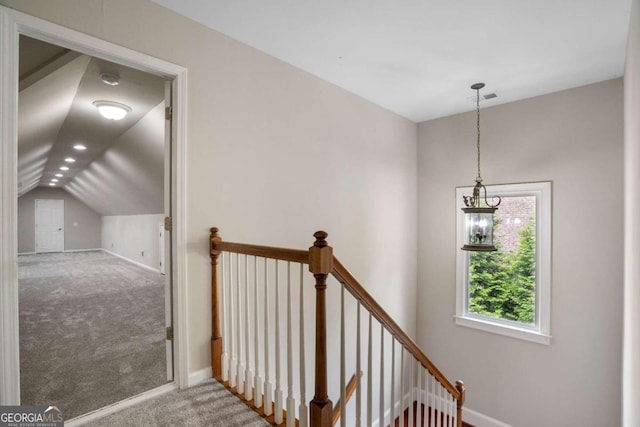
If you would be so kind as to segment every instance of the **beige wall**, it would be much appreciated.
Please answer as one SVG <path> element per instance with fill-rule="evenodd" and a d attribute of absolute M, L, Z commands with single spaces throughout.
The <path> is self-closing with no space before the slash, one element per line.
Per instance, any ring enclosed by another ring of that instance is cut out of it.
<path fill-rule="evenodd" d="M 564 426 L 613 426 L 620 425 L 623 262 L 623 110 L 622 81 L 618 79 L 482 110 L 482 175 L 486 184 L 552 180 L 552 269 L 551 346 L 543 345 L 455 325 L 455 262 L 458 249 L 455 245 L 455 186 L 471 185 L 475 177 L 475 111 L 419 124 L 419 241 L 418 328 L 419 342 L 446 375 L 464 380 L 468 390 L 467 407 L 517 427 Z"/>
<path fill-rule="evenodd" d="M 632 4 L 624 83 L 625 103 L 625 265 L 624 323 L 623 414 L 623 427 L 635 427 L 640 425 L 640 259 L 640 97 L 640 0 L 633 0 Z"/>
<path fill-rule="evenodd" d="M 159 228 L 163 223 L 164 215 L 137 215 L 103 216 L 101 236 L 102 240 L 102 248 L 128 259 L 147 266 L 156 270 L 160 271 L 160 251 Z"/>
<path fill-rule="evenodd" d="M 148 1 L 85 0 L 21 1 L 3 0 L 2 4 L 106 40 L 183 66 L 188 69 L 187 168 L 187 256 L 189 331 L 189 371 L 194 372 L 209 365 L 210 325 L 209 257 L 207 240 L 209 226 L 219 226 L 224 239 L 300 248 L 310 247 L 314 230 L 325 229 L 337 255 L 409 334 L 415 334 L 416 303 L 417 155 L 415 124 L 271 57 L 194 23 Z"/>
<path fill-rule="evenodd" d="M 64 244 L 64 250 L 96 249 L 101 247 L 101 218 L 99 214 L 67 192 L 61 189 L 54 189 L 38 187 L 18 198 L 18 253 L 27 253 L 35 251 L 35 199 L 64 199 L 64 223 L 65 227 Z"/>

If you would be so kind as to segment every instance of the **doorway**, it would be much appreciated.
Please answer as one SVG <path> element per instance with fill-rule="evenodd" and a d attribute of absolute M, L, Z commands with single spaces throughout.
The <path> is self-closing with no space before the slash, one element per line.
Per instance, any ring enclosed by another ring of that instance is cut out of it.
<path fill-rule="evenodd" d="M 3 171 L 2 194 L 3 235 L 3 241 L 0 245 L 0 274 L 3 279 L 0 287 L 1 301 L 0 350 L 4 363 L 0 370 L 0 404 L 20 404 L 19 342 L 18 325 L 17 247 L 18 237 L 17 197 L 24 188 L 18 188 L 18 165 L 15 161 L 18 145 L 15 136 L 18 132 L 17 103 L 11 93 L 18 93 L 18 65 L 16 61 L 18 48 L 18 36 L 23 35 L 28 36 L 73 50 L 80 54 L 87 54 L 101 60 L 108 60 L 154 74 L 169 80 L 174 91 L 172 95 L 181 106 L 184 101 L 185 89 L 185 69 L 129 50 L 8 9 L 0 6 L 0 24 L 2 51 L 2 88 L 0 92 L 0 103 L 2 108 L 3 136 L 0 147 L 3 153 L 0 163 Z M 183 247 L 184 231 L 184 169 L 175 165 L 181 165 L 184 157 L 184 109 L 173 107 L 174 117 L 171 133 L 174 143 L 171 149 L 172 156 L 170 161 L 173 171 L 169 186 L 174 190 L 174 202 L 170 208 L 170 215 L 173 219 L 173 237 L 168 237 L 167 251 L 173 250 L 173 263 L 167 266 L 174 285 L 170 292 L 175 301 L 171 312 L 177 327 L 174 333 L 176 377 L 179 386 L 187 385 L 186 348 L 184 338 L 186 334 L 184 284 L 184 252 L 175 250 L 176 246 Z M 155 220 L 153 227 L 154 242 L 157 240 Z"/>
<path fill-rule="evenodd" d="M 36 237 L 35 248 L 35 253 L 62 252 L 64 249 L 64 200 L 52 199 L 35 199 L 35 233 Z"/>
<path fill-rule="evenodd" d="M 20 340 L 21 404 L 44 404 L 64 407 L 66 418 L 73 418 L 173 381 L 173 346 L 165 330 L 172 328 L 171 275 L 162 275 L 160 268 L 171 269 L 169 254 L 160 262 L 158 253 L 162 252 L 154 226 L 170 214 L 170 167 L 171 139 L 165 132 L 166 123 L 165 109 L 171 101 L 165 78 L 20 35 L 19 48 L 18 211 L 18 243 L 22 249 L 30 235 L 30 211 L 35 207 L 35 254 L 18 256 Z M 37 120 L 46 114 L 48 121 Z"/>

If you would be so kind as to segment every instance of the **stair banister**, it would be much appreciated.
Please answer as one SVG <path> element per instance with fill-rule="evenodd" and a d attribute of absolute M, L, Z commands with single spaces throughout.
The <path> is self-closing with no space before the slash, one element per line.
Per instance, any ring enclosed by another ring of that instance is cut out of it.
<path fill-rule="evenodd" d="M 310 405 L 310 421 L 312 427 L 332 427 L 333 405 L 327 394 L 327 357 L 326 334 L 326 281 L 333 268 L 333 256 L 332 249 L 326 242 L 327 232 L 319 231 L 314 234 L 316 240 L 309 250 L 309 270 L 314 275 L 316 282 L 315 286 L 316 292 L 316 334 L 315 347 L 316 351 L 315 362 L 315 393 Z"/>
<path fill-rule="evenodd" d="M 220 333 L 220 313 L 218 297 L 218 258 L 222 251 L 216 248 L 222 240 L 218 234 L 219 229 L 215 227 L 210 229 L 210 248 L 212 275 L 212 284 L 211 288 L 212 294 L 211 298 L 212 312 L 212 328 L 211 347 L 212 369 L 212 375 L 217 381 L 222 381 L 222 360 L 223 340 Z"/>

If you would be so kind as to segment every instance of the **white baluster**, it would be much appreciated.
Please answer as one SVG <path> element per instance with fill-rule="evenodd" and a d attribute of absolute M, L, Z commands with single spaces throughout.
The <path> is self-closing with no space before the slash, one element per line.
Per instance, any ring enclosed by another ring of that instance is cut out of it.
<path fill-rule="evenodd" d="M 371 312 L 369 312 L 368 333 L 368 363 L 367 372 L 368 376 L 367 381 L 367 426 L 370 427 L 372 426 L 372 379 L 373 375 L 372 356 L 372 317 Z"/>
<path fill-rule="evenodd" d="M 450 393 L 447 393 L 447 397 L 449 405 L 448 406 L 448 417 L 447 419 L 449 420 L 448 427 L 454 427 L 453 422 L 454 418 L 453 417 L 453 413 L 454 415 L 455 411 L 453 407 L 453 402 L 452 397 Z"/>
<path fill-rule="evenodd" d="M 233 274 L 233 260 L 234 256 L 230 254 L 229 265 L 229 299 L 230 297 L 229 306 L 229 346 L 231 354 L 231 360 L 229 370 L 229 384 L 232 388 L 237 386 L 237 358 L 235 336 L 237 325 L 235 321 L 234 289 Z M 235 254 L 236 262 L 239 256 Z"/>
<path fill-rule="evenodd" d="M 431 416 L 430 417 L 430 427 L 436 427 L 436 420 L 437 416 L 436 411 L 437 408 L 436 403 L 435 393 L 436 387 L 435 389 L 437 383 L 434 376 L 430 375 L 430 412 Z"/>
<path fill-rule="evenodd" d="M 278 276 L 279 272 L 278 266 L 278 262 L 276 259 L 275 266 L 275 326 L 275 360 L 276 376 L 275 403 L 274 420 L 276 424 L 281 424 L 283 421 L 283 392 L 281 388 L 280 354 L 280 339 L 279 296 L 279 280 Z"/>
<path fill-rule="evenodd" d="M 395 338 L 392 334 L 391 339 L 392 343 L 391 352 L 391 374 L 390 395 L 390 425 L 394 427 L 395 419 L 395 368 Z"/>
<path fill-rule="evenodd" d="M 245 363 L 246 363 L 244 375 L 245 379 L 245 385 L 244 383 L 245 392 L 244 394 L 245 400 L 249 401 L 253 399 L 252 392 L 253 372 L 251 371 L 250 350 L 250 326 L 249 303 L 249 285 L 248 256 L 245 254 L 245 285 L 244 289 L 245 295 L 244 321 L 245 327 Z"/>
<path fill-rule="evenodd" d="M 264 413 L 266 416 L 270 416 L 273 412 L 273 391 L 270 376 L 269 351 L 269 298 L 268 263 L 265 257 L 264 268 L 264 286 L 265 290 L 264 299 L 264 327 L 265 357 L 265 372 L 264 395 L 264 403 L 263 401 Z"/>
<path fill-rule="evenodd" d="M 404 346 L 401 346 L 401 360 L 400 358 L 401 366 L 401 375 L 400 373 L 401 378 L 400 401 L 400 407 L 399 411 L 400 421 L 400 426 L 404 426 L 405 421 L 404 408 L 405 410 L 404 401 L 405 403 L 404 392 L 405 379 L 404 372 L 405 372 L 404 365 Z"/>
<path fill-rule="evenodd" d="M 287 420 L 286 418 L 287 427 L 295 427 L 295 400 L 293 392 L 293 360 L 292 362 L 293 354 L 292 329 L 292 315 L 291 310 L 292 306 L 291 297 L 291 266 L 290 262 L 287 262 L 287 378 L 288 382 L 287 413 Z"/>
<path fill-rule="evenodd" d="M 384 385 L 384 326 L 380 323 L 380 382 L 379 387 L 380 391 L 379 400 L 379 426 L 383 426 L 385 425 L 384 421 L 385 419 L 384 412 L 385 414 L 384 399 L 385 390 Z"/>
<path fill-rule="evenodd" d="M 421 365 L 419 361 L 417 363 L 417 382 L 416 389 L 417 387 L 416 420 L 416 426 L 422 426 L 422 387 L 421 389 L 422 381 L 422 376 L 423 370 Z"/>
<path fill-rule="evenodd" d="M 300 264 L 300 301 L 299 303 L 300 313 L 300 389 L 301 399 L 299 407 L 299 427 L 308 427 L 308 410 L 306 402 L 306 378 L 305 355 L 304 321 L 304 264 Z"/>
<path fill-rule="evenodd" d="M 261 408 L 263 404 L 262 397 L 263 390 L 262 379 L 260 369 L 259 348 L 259 321 L 258 288 L 258 258 L 254 256 L 254 333 L 254 361 L 255 365 L 254 386 L 254 406 L 257 408 Z"/>
<path fill-rule="evenodd" d="M 437 406 L 436 415 L 437 413 L 436 422 L 436 427 L 443 427 L 442 422 L 442 416 L 443 410 L 441 396 L 441 386 L 439 382 L 437 382 L 436 385 L 436 408 Z"/>
<path fill-rule="evenodd" d="M 223 339 L 222 369 L 222 381 L 228 381 L 229 377 L 228 373 L 229 355 L 228 350 L 229 342 L 228 344 L 229 335 L 227 330 L 228 324 L 226 317 L 229 310 L 228 309 L 225 298 L 226 294 L 225 285 L 226 287 L 226 279 L 225 275 L 226 271 L 225 266 L 225 260 L 228 258 L 226 253 L 222 251 L 220 261 L 221 267 L 220 271 L 221 281 L 220 294 L 221 304 L 219 308 L 221 312 L 221 328 Z"/>
<path fill-rule="evenodd" d="M 360 374 L 361 370 L 361 326 L 360 303 L 358 300 L 357 305 L 356 340 L 356 416 L 355 420 L 356 426 L 354 427 L 361 427 L 361 408 L 362 404 L 361 389 L 361 378 Z"/>
<path fill-rule="evenodd" d="M 452 397 L 452 427 L 457 427 L 457 403 L 456 399 Z"/>
<path fill-rule="evenodd" d="M 237 346 L 237 356 L 238 360 L 237 369 L 237 388 L 236 392 L 241 395 L 244 391 L 244 370 L 242 346 L 242 325 L 241 320 L 242 313 L 241 309 L 242 305 L 241 300 L 242 299 L 240 269 L 240 258 L 238 254 L 236 265 L 236 279 L 237 299 L 236 297 L 237 309 L 236 313 L 237 319 L 237 334 L 236 338 Z"/>
<path fill-rule="evenodd" d="M 413 409 L 414 399 L 414 372 L 415 358 L 409 352 L 409 360 L 410 364 L 409 369 L 409 410 L 409 426 L 414 426 L 414 413 Z"/>
<path fill-rule="evenodd" d="M 341 306 L 340 319 L 340 423 L 341 427 L 346 427 L 346 407 L 345 402 L 346 396 L 345 357 L 345 294 L 344 296 L 345 289 L 344 284 L 341 284 L 341 297 L 340 302 Z"/>

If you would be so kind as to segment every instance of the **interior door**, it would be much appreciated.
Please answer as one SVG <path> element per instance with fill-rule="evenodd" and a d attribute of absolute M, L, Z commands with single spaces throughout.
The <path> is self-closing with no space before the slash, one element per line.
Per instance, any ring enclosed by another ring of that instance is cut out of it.
<path fill-rule="evenodd" d="M 35 199 L 35 233 L 36 237 L 35 248 L 35 253 L 62 252 L 64 249 L 64 200 L 50 199 Z"/>
<path fill-rule="evenodd" d="M 174 374 L 173 370 L 174 366 L 173 359 L 173 298 L 172 275 L 172 235 L 171 226 L 172 208 L 173 204 L 172 197 L 172 99 L 172 81 L 165 81 L 165 132 L 164 195 L 164 209 L 165 217 L 164 228 L 165 232 L 161 234 L 163 260 L 161 270 L 165 275 L 165 317 L 167 330 L 172 332 L 167 334 L 166 346 L 167 366 L 167 381 L 173 380 Z"/>

